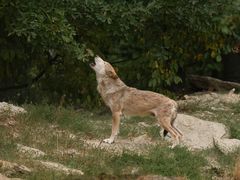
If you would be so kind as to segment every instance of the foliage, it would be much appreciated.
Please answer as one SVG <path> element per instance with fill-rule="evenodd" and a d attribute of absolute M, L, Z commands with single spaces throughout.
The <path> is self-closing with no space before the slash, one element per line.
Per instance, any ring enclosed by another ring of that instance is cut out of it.
<path fill-rule="evenodd" d="M 36 102 L 45 97 L 51 102 L 58 102 L 60 97 L 66 94 L 68 100 L 81 105 L 85 102 L 91 102 L 97 103 L 95 85 L 94 74 L 85 62 L 90 59 L 85 48 L 89 48 L 111 62 L 123 62 L 117 64 L 120 76 L 128 84 L 144 89 L 150 89 L 158 91 L 175 84 L 181 83 L 184 78 L 184 74 L 191 73 L 211 74 L 215 70 L 220 70 L 221 55 L 230 52 L 234 43 L 240 39 L 240 18 L 239 14 L 240 6 L 239 0 L 226 1 L 222 0 L 212 1 L 193 0 L 189 1 L 183 0 L 178 1 L 174 0 L 170 1 L 156 0 L 147 1 L 143 0 L 139 1 L 77 0 L 52 1 L 34 0 L 1 0 L 0 5 L 0 43 L 0 65 L 1 69 L 0 74 L 1 87 L 15 86 L 29 81 L 31 86 L 23 91 L 18 91 L 22 101 L 28 100 Z M 37 84 L 32 85 L 32 79 L 45 70 Z M 55 62 L 50 60 L 56 55 L 60 56 Z M 16 90 L 10 95 L 17 95 Z"/>

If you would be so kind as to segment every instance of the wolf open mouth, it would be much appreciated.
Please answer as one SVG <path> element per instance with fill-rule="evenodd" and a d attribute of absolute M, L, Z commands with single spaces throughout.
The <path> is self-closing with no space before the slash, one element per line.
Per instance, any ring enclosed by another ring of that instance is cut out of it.
<path fill-rule="evenodd" d="M 93 67 L 96 65 L 95 61 L 94 61 L 90 63 L 90 66 Z"/>

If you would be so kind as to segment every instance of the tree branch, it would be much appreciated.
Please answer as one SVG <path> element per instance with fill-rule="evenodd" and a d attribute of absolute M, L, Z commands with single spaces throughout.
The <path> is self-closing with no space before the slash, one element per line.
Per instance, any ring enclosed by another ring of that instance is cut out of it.
<path fill-rule="evenodd" d="M 26 88 L 33 85 L 33 84 L 37 82 L 44 76 L 47 71 L 49 67 L 56 63 L 59 57 L 60 57 L 59 55 L 55 55 L 53 58 L 49 52 L 48 54 L 48 65 L 40 72 L 33 78 L 28 82 L 27 83 L 23 83 L 19 85 L 14 85 L 6 87 L 4 87 L 0 88 L 0 91 L 4 91 L 13 90 Z"/>

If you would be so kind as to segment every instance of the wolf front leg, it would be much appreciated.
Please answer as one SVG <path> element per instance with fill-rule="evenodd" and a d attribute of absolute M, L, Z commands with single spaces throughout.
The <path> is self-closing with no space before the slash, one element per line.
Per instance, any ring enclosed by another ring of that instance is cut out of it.
<path fill-rule="evenodd" d="M 119 131 L 120 119 L 121 112 L 113 112 L 112 115 L 112 133 L 110 137 L 111 138 L 105 139 L 102 141 L 110 144 L 112 144 L 114 142 L 115 138 L 117 135 Z"/>

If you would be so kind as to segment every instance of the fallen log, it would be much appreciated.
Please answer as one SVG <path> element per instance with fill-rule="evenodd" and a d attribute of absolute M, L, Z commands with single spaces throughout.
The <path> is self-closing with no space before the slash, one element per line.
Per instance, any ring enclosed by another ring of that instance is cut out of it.
<path fill-rule="evenodd" d="M 224 81 L 219 79 L 207 76 L 191 75 L 188 78 L 189 82 L 195 87 L 201 89 L 213 91 L 213 90 L 218 91 L 228 91 L 234 88 L 239 91 L 240 89 L 240 83 L 232 82 L 228 81 Z"/>

